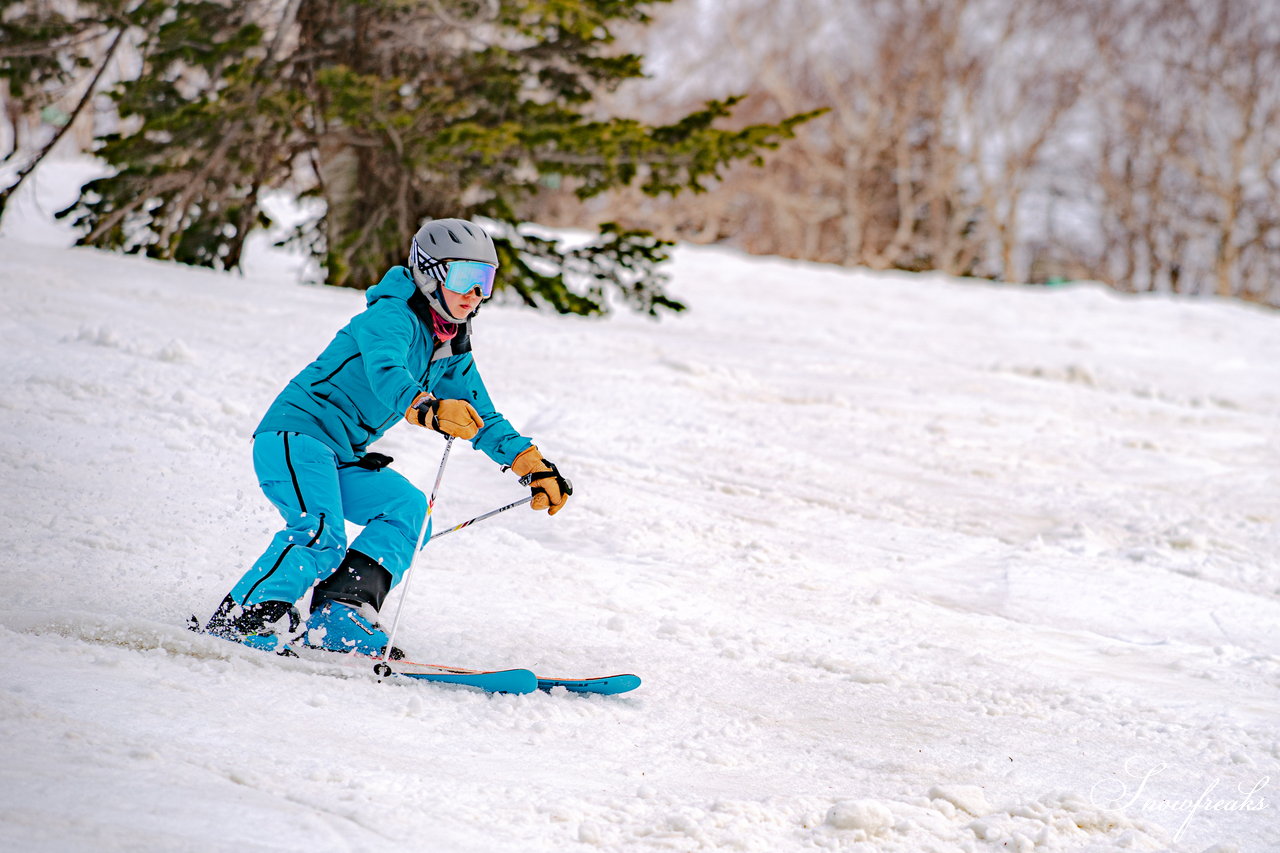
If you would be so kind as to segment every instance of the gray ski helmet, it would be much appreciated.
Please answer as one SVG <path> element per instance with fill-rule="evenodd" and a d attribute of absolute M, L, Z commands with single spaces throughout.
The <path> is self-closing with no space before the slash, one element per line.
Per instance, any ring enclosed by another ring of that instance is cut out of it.
<path fill-rule="evenodd" d="M 497 254 L 492 240 L 486 231 L 475 223 L 460 219 L 440 219 L 426 221 L 414 236 L 410 253 L 409 266 L 419 287 L 434 289 L 433 281 L 443 281 L 446 268 L 442 263 L 452 260 L 471 260 L 498 265 Z"/>
<path fill-rule="evenodd" d="M 416 285 L 437 315 L 452 323 L 460 324 L 466 321 L 451 316 L 440 289 L 447 272 L 448 262 L 452 260 L 471 260 L 498 265 L 497 253 L 491 238 L 485 230 L 475 223 L 466 220 L 452 218 L 426 221 L 415 234 L 411 244 L 408 266 Z"/>

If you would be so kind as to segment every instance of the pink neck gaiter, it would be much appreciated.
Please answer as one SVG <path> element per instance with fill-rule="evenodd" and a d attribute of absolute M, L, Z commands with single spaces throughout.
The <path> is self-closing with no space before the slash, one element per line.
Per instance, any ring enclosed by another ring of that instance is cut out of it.
<path fill-rule="evenodd" d="M 448 322 L 433 311 L 431 314 L 432 324 L 432 331 L 436 338 L 441 341 L 448 341 L 455 337 L 458 331 L 459 325 Z"/>

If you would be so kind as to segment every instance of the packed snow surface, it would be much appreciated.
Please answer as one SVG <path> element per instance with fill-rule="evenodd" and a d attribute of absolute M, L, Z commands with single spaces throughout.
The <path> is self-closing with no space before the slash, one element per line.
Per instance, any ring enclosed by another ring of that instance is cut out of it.
<path fill-rule="evenodd" d="M 376 681 L 351 666 L 279 659 L 184 630 L 189 614 L 207 615 L 266 544 L 279 519 L 254 483 L 250 433 L 273 396 L 363 304 L 363 293 L 298 284 L 291 258 L 257 248 L 245 277 L 75 248 L 46 213 L 68 199 L 79 165 L 46 168 L 39 198 L 27 193 L 0 235 L 3 552 L 0 579 L 0 849 L 20 851 L 362 851 L 783 850 L 942 851 L 1280 851 L 1280 315 L 1235 303 L 1120 296 L 1096 286 L 1037 289 L 749 258 L 719 249 L 680 247 L 669 270 L 688 314 L 656 321 L 622 312 L 603 320 L 561 318 L 495 303 L 475 323 L 476 357 L 499 408 L 573 479 L 576 494 L 558 517 L 515 510 L 429 545 L 416 568 L 398 638 L 414 659 L 482 668 L 527 667 L 552 676 L 640 673 L 644 686 L 622 697 L 492 696 L 465 688 Z M 436 510 L 437 523 L 457 522 L 522 496 L 513 476 L 462 445 L 450 457 Z M 444 447 L 439 436 L 402 424 L 377 446 L 413 481 L 429 487 Z"/>

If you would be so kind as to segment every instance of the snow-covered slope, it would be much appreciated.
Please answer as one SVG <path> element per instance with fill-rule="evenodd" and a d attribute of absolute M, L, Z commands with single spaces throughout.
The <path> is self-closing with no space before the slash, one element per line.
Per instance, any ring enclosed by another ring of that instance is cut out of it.
<path fill-rule="evenodd" d="M 253 482 L 249 433 L 276 392 L 362 304 L 362 293 L 294 285 L 286 259 L 259 253 L 248 278 L 69 248 L 27 200 L 0 237 L 3 555 L 0 576 L 0 848 L 16 850 L 719 850 L 1051 851 L 1280 849 L 1280 317 L 1238 305 L 1121 297 L 1098 288 L 1026 289 L 754 259 L 706 248 L 681 248 L 672 269 L 676 294 L 693 306 L 683 318 L 560 319 L 496 305 L 476 325 L 477 359 L 500 408 L 574 479 L 576 496 L 557 518 L 515 510 L 431 545 L 419 563 L 399 636 L 414 658 L 479 667 L 524 666 L 563 676 L 634 670 L 646 684 L 626 697 L 491 696 L 460 689 L 335 677 L 333 666 L 279 660 L 183 630 L 189 613 L 207 614 L 266 543 L 277 519 Z M 458 521 L 520 496 L 512 476 L 460 446 L 446 472 L 436 519 Z M 428 486 L 443 447 L 437 436 L 400 426 L 379 445 L 408 477 Z"/>

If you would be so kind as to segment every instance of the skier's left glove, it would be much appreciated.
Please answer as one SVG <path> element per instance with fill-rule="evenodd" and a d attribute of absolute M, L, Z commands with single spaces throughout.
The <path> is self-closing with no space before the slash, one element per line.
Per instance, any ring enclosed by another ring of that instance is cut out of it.
<path fill-rule="evenodd" d="M 565 504 L 568 498 L 573 492 L 571 483 L 560 474 L 555 464 L 544 459 L 536 446 L 531 446 L 516 457 L 510 467 L 520 478 L 521 484 L 531 487 L 533 496 L 531 507 L 535 510 L 547 509 L 550 515 L 555 515 Z"/>

